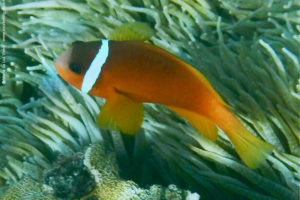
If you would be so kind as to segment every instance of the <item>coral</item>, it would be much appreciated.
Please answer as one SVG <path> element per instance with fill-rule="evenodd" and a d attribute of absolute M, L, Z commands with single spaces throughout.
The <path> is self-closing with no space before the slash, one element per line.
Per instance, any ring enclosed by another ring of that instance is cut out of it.
<path fill-rule="evenodd" d="M 30 178 L 26 177 L 21 180 L 22 181 L 17 182 L 12 186 L 11 186 L 3 197 L 0 197 L 1 200 L 29 200 L 33 199 L 38 200 L 54 200 L 53 191 L 51 187 L 44 185 L 33 180 Z"/>
<path fill-rule="evenodd" d="M 101 143 L 106 144 L 102 148 L 109 148 L 114 153 L 101 154 L 95 151 L 95 155 L 103 156 L 103 160 L 96 160 L 92 166 L 97 171 L 95 180 L 97 189 L 85 194 L 75 192 L 76 198 L 97 199 L 97 195 L 102 195 L 100 190 L 114 191 L 112 195 L 123 195 L 122 191 L 127 188 L 135 194 L 144 194 L 146 199 L 152 199 L 146 194 L 175 195 L 193 197 L 192 193 L 177 188 L 184 188 L 197 193 L 204 199 L 297 199 L 300 183 L 300 150 L 299 146 L 300 134 L 299 130 L 300 84 L 299 80 L 300 66 L 299 2 L 295 0 L 282 1 L 224 0 L 220 1 L 196 0 L 112 0 L 76 0 L 72 1 L 64 0 L 38 1 L 28 0 L 1 1 L 1 15 L 5 16 L 5 31 L 2 24 L 1 34 L 6 33 L 6 41 L 1 40 L 1 46 L 5 45 L 5 84 L 0 85 L 0 196 L 6 197 L 17 188 L 21 191 L 30 191 L 21 196 L 31 195 L 34 190 L 41 191 L 46 183 L 52 186 L 55 194 L 55 187 L 61 185 L 72 190 L 81 176 L 71 176 L 74 186 L 60 180 L 78 167 L 85 172 L 86 167 L 73 159 L 92 144 Z M 108 36 L 109 32 L 125 22 L 141 21 L 149 24 L 154 30 L 155 34 L 148 42 L 164 48 L 192 65 L 204 74 L 228 104 L 234 108 L 234 112 L 251 131 L 264 140 L 274 145 L 276 149 L 260 169 L 254 171 L 248 168 L 240 161 L 227 137 L 220 131 L 216 143 L 210 141 L 197 132 L 183 119 L 160 105 L 145 104 L 145 118 L 142 129 L 134 138 L 123 136 L 119 133 L 99 129 L 95 121 L 104 100 L 83 94 L 61 81 L 57 76 L 53 67 L 53 60 L 74 41 L 80 40 L 85 41 L 96 40 Z M 67 173 L 58 170 L 60 166 L 65 166 L 63 160 L 70 160 L 75 165 L 67 165 Z M 103 185 L 100 176 L 112 177 L 110 184 Z M 176 184 L 168 189 L 156 184 L 165 185 Z M 107 164 L 107 171 L 100 170 Z M 54 177 L 51 181 L 44 177 Z"/>
<path fill-rule="evenodd" d="M 129 181 L 121 180 L 118 173 L 117 162 L 115 153 L 109 153 L 105 152 L 104 145 L 99 144 L 95 144 L 88 148 L 84 157 L 84 163 L 90 171 L 94 176 L 96 181 L 96 188 L 94 189 L 93 196 L 97 197 L 100 199 L 106 199 L 115 200 L 119 199 L 130 200 L 142 200 L 146 199 L 157 200 L 198 200 L 200 196 L 196 193 L 192 193 L 189 191 L 185 191 L 178 188 L 174 185 L 164 188 L 162 186 L 154 185 L 147 189 L 143 189 L 139 187 L 135 182 Z"/>
<path fill-rule="evenodd" d="M 57 197 L 67 199 L 73 199 L 77 197 L 83 196 L 87 193 L 91 192 L 95 184 L 95 180 L 94 179 L 87 168 L 83 166 L 82 158 L 82 154 L 76 154 L 71 157 L 60 161 L 54 164 L 54 168 L 48 170 L 45 174 L 44 179 L 44 183 L 52 187 L 54 191 L 54 195 Z"/>

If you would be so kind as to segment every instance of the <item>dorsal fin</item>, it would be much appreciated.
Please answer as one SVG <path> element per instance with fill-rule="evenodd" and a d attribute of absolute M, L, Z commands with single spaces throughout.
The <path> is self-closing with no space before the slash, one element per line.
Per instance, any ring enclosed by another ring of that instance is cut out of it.
<path fill-rule="evenodd" d="M 128 40 L 135 40 L 144 41 L 149 39 L 154 35 L 154 31 L 148 24 L 140 22 L 129 22 L 123 24 L 112 31 L 110 33 L 108 37 L 109 40 L 123 41 Z"/>

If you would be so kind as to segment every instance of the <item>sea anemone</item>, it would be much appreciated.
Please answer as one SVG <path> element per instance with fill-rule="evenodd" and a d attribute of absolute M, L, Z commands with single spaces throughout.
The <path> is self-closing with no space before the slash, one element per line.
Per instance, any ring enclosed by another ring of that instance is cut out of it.
<path fill-rule="evenodd" d="M 29 0 L 3 1 L 1 3 L 2 27 L 1 32 L 5 39 L 1 40 L 2 52 L 2 83 L 0 87 L 0 199 L 180 199 L 283 199 L 296 200 L 299 194 L 300 178 L 300 150 L 299 146 L 300 134 L 299 112 L 300 104 L 300 31 L 299 2 L 295 0 L 284 1 L 274 0 L 245 1 L 233 0 L 212 1 L 206 0 L 87 0 L 83 1 L 53 0 L 39 1 Z M 163 48 L 194 66 L 205 75 L 227 103 L 234 107 L 234 112 L 251 132 L 274 146 L 276 150 L 258 170 L 251 170 L 242 163 L 226 135 L 220 129 L 217 141 L 213 142 L 202 136 L 182 118 L 160 105 L 145 104 L 145 119 L 142 128 L 136 136 L 132 137 L 125 136 L 118 132 L 99 129 L 95 121 L 103 103 L 102 99 L 83 94 L 61 80 L 54 71 L 53 60 L 74 41 L 91 41 L 107 37 L 110 31 L 124 23 L 136 21 L 146 23 L 153 28 L 155 34 L 148 42 Z"/>

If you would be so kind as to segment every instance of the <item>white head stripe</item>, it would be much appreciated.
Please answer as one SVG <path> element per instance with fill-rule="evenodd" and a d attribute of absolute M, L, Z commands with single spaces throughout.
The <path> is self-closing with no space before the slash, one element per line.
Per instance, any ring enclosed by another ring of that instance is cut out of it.
<path fill-rule="evenodd" d="M 102 39 L 102 44 L 99 50 L 88 69 L 85 74 L 83 80 L 81 88 L 81 91 L 84 93 L 88 93 L 92 88 L 96 82 L 100 74 L 102 67 L 106 61 L 109 53 L 109 49 L 108 40 L 104 39 Z"/>

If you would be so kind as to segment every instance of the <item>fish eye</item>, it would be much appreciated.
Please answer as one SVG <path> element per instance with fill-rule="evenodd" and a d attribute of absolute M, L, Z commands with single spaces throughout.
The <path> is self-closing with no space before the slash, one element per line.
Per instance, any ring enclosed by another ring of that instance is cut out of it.
<path fill-rule="evenodd" d="M 71 71 L 72 71 L 77 74 L 80 74 L 81 72 L 81 66 L 79 64 L 75 63 L 71 63 L 69 67 Z"/>

